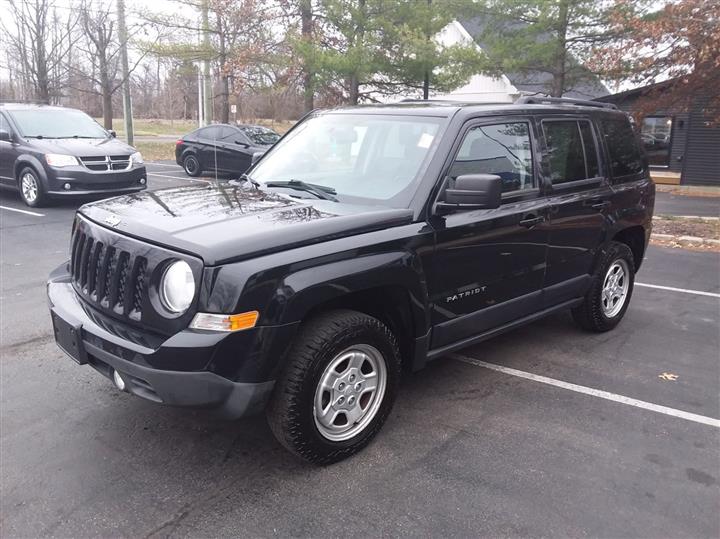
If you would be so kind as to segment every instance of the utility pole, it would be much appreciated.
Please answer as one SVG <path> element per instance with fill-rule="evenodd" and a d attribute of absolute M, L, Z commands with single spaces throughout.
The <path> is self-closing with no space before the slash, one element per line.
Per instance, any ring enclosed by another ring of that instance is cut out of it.
<path fill-rule="evenodd" d="M 206 125 L 212 123 L 213 117 L 213 101 L 212 82 L 210 74 L 210 61 L 209 57 L 211 48 L 210 39 L 208 10 L 208 0 L 203 0 L 201 5 L 202 15 L 203 51 L 205 56 L 202 67 L 203 71 L 203 97 L 204 121 Z"/>
<path fill-rule="evenodd" d="M 134 142 L 134 135 L 130 89 L 130 77 L 127 50 L 127 32 L 125 18 L 125 0 L 117 0 L 118 32 L 118 37 L 120 44 L 120 50 L 121 68 L 123 80 L 123 103 L 124 125 L 127 143 L 132 146 Z"/>

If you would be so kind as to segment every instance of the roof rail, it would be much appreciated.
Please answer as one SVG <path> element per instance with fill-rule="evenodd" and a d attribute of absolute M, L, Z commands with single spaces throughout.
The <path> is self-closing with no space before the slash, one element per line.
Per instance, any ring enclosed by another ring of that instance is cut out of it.
<path fill-rule="evenodd" d="M 584 106 L 608 109 L 617 110 L 616 104 L 611 103 L 607 103 L 595 101 L 571 98 L 557 97 L 533 96 L 522 96 L 515 101 L 515 104 L 552 104 L 563 105 Z"/>

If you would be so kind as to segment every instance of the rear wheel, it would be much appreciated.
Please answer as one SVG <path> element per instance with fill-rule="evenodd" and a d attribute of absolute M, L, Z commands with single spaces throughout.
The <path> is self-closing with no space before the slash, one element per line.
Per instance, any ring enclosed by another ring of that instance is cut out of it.
<path fill-rule="evenodd" d="M 26 167 L 20 171 L 18 178 L 18 184 L 21 197 L 25 204 L 31 207 L 39 207 L 45 204 L 47 197 L 43 185 L 34 169 Z"/>
<path fill-rule="evenodd" d="M 378 432 L 388 416 L 396 396 L 400 375 L 400 358 L 396 339 L 387 327 L 376 319 L 358 312 L 341 310 L 326 313 L 303 324 L 292 348 L 287 367 L 276 387 L 267 412 L 269 424 L 276 438 L 290 451 L 312 463 L 329 464 L 351 456 L 367 445 Z"/>
<path fill-rule="evenodd" d="M 184 157 L 183 162 L 183 167 L 187 175 L 192 177 L 196 177 L 200 175 L 202 171 L 198 158 L 193 154 L 189 154 Z"/>
<path fill-rule="evenodd" d="M 601 259 L 599 263 L 590 288 L 582 304 L 572 310 L 573 317 L 580 326 L 590 331 L 603 332 L 614 328 L 623 317 L 629 305 L 634 285 L 635 266 L 633 254 L 627 245 L 617 242 L 611 242 Z"/>

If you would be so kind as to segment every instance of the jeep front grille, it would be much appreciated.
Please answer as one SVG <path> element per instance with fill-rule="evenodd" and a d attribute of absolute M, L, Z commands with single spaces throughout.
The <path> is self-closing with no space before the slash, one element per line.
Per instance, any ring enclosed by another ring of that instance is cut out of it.
<path fill-rule="evenodd" d="M 79 157 L 81 163 L 89 170 L 97 172 L 107 172 L 128 170 L 132 164 L 130 155 L 112 155 L 108 156 L 83 156 Z"/>
<path fill-rule="evenodd" d="M 85 299 L 117 314 L 139 322 L 142 315 L 143 298 L 145 295 L 147 258 L 105 244 L 85 231 L 78 231 L 73 238 L 71 254 L 71 276 L 76 289 Z"/>

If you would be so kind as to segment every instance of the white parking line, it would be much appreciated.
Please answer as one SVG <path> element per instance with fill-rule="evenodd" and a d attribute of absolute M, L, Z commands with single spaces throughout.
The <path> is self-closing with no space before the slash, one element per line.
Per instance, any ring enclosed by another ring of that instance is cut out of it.
<path fill-rule="evenodd" d="M 684 293 L 698 295 L 712 297 L 716 298 L 720 298 L 720 293 L 716 293 L 694 290 L 665 286 L 655 285 L 643 283 L 636 282 L 634 286 L 637 286 L 655 289 Z"/>
<path fill-rule="evenodd" d="M 621 395 L 570 383 L 486 362 L 457 354 L 452 354 L 448 356 L 462 362 L 500 372 L 506 374 L 538 382 L 587 395 L 671 416 L 715 427 L 720 429 L 720 419 L 700 415 L 635 399 Z"/>
<path fill-rule="evenodd" d="M 177 176 L 172 176 L 163 174 L 153 173 L 148 172 L 147 175 L 152 176 L 177 180 L 193 181 L 198 182 L 202 182 L 209 183 L 209 180 L 192 178 Z"/>
<path fill-rule="evenodd" d="M 0 205 L 0 209 L 21 213 L 38 217 L 44 217 L 45 215 L 46 214 L 31 211 L 12 208 Z"/>

